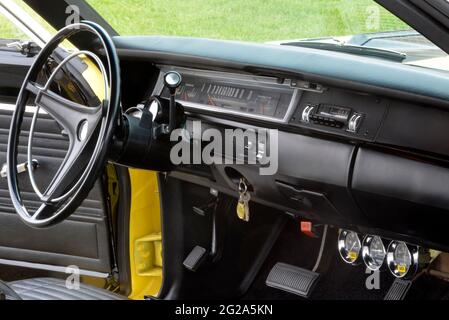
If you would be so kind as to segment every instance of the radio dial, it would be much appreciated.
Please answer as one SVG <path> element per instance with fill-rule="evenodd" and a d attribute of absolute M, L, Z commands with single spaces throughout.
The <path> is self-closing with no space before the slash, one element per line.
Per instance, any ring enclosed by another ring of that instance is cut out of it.
<path fill-rule="evenodd" d="M 307 105 L 303 112 L 302 117 L 302 121 L 306 123 L 310 123 L 310 116 L 313 111 L 314 111 L 315 107 L 316 106 L 308 105 Z"/>
<path fill-rule="evenodd" d="M 363 116 L 361 114 L 357 114 L 357 113 L 353 115 L 349 121 L 348 126 L 348 131 L 354 133 L 356 133 L 358 130 L 361 124 Z"/>

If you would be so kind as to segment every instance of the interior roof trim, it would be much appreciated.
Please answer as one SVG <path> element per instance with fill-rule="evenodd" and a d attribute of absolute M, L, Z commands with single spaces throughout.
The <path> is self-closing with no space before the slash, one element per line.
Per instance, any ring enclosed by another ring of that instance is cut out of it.
<path fill-rule="evenodd" d="M 413 66 L 372 58 L 314 49 L 242 42 L 183 37 L 157 36 L 134 36 L 130 37 L 114 37 L 114 42 L 121 56 L 144 57 L 146 53 L 154 53 L 176 55 L 214 61 L 219 61 L 263 68 L 275 69 L 302 74 L 309 74 L 329 78 L 361 83 L 367 85 L 445 100 L 449 100 L 449 72 Z"/>

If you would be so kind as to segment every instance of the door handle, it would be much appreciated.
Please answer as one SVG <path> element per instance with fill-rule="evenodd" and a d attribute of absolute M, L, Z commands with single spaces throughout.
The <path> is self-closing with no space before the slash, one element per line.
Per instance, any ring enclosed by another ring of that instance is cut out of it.
<path fill-rule="evenodd" d="M 17 167 L 17 172 L 18 174 L 26 172 L 28 169 L 28 162 L 23 162 L 25 163 L 18 164 Z M 2 178 L 6 178 L 7 176 L 7 163 L 3 164 L 2 168 L 0 172 L 0 177 Z M 39 165 L 38 161 L 35 158 L 34 160 L 33 158 L 32 163 L 33 170 L 35 170 Z"/>

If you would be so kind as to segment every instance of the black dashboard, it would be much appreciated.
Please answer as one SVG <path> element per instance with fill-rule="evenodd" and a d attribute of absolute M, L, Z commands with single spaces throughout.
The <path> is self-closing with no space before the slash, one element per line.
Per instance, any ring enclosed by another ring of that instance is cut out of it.
<path fill-rule="evenodd" d="M 146 94 L 164 94 L 161 75 L 168 70 L 176 70 L 183 75 L 184 81 L 177 93 L 177 100 L 185 106 L 189 122 L 200 118 L 206 125 L 204 129 L 212 127 L 221 130 L 228 128 L 256 129 L 261 128 L 279 129 L 279 161 L 277 175 L 261 177 L 258 166 L 240 165 L 182 166 L 172 173 L 173 177 L 210 188 L 235 196 L 239 178 L 244 177 L 253 186 L 254 201 L 287 213 L 319 222 L 406 241 L 448 251 L 449 243 L 446 234 L 446 225 L 449 221 L 449 145 L 446 141 L 446 133 L 449 126 L 449 105 L 439 92 L 442 84 L 449 82 L 449 76 L 440 72 L 421 70 L 414 67 L 380 62 L 373 59 L 337 54 L 337 59 L 353 59 L 353 65 L 346 65 L 346 79 L 334 76 L 343 66 L 333 66 L 328 75 L 310 73 L 310 67 L 295 71 L 279 67 L 279 61 L 274 59 L 272 64 L 260 65 L 263 46 L 259 48 L 259 55 L 244 62 L 232 60 L 229 55 L 221 59 L 215 53 L 199 54 L 203 42 L 190 44 L 191 54 L 176 52 L 184 40 L 171 39 L 166 43 L 158 38 L 157 42 L 165 50 L 136 45 L 137 41 L 126 44 L 122 38 L 116 43 L 124 65 L 124 72 L 132 65 L 145 62 L 150 64 L 157 76 L 146 82 Z M 317 63 L 328 59 L 335 63 L 335 57 L 319 50 L 302 49 L 292 50 L 270 46 L 265 55 L 277 50 L 287 59 L 291 55 L 311 61 L 312 55 Z M 391 79 L 380 79 L 393 70 L 402 81 L 385 88 Z M 360 70 L 353 70 L 363 65 L 368 75 L 360 82 Z M 445 79 L 436 90 L 433 86 L 438 79 Z M 406 76 L 420 76 L 421 82 Z M 240 50 L 248 49 L 243 43 Z M 373 71 L 375 67 L 386 69 Z M 221 48 L 228 49 L 225 42 Z M 425 84 L 426 77 L 431 79 Z"/>

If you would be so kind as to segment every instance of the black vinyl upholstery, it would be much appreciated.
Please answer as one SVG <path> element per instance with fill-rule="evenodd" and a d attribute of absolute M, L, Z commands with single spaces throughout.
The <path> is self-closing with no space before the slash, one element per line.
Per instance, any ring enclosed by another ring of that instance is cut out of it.
<path fill-rule="evenodd" d="M 79 290 L 71 289 L 67 288 L 65 280 L 50 278 L 37 278 L 35 279 L 31 279 L 21 280 L 9 283 L 9 286 L 20 296 L 22 300 L 127 300 L 127 298 L 106 290 L 83 284 L 80 284 Z"/>

